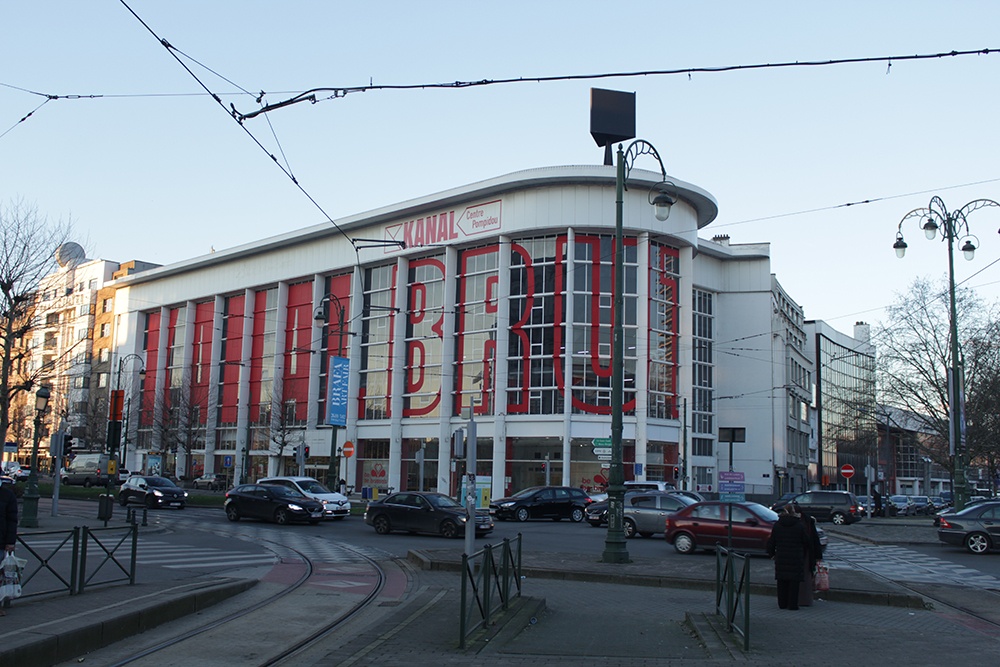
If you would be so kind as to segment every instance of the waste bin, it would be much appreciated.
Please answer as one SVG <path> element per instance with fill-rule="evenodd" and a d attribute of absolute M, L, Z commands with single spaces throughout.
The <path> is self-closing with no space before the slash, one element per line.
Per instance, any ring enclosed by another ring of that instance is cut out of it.
<path fill-rule="evenodd" d="M 98 515 L 97 519 L 107 522 L 112 518 L 114 505 L 114 496 L 109 494 L 102 494 L 99 496 Z"/>

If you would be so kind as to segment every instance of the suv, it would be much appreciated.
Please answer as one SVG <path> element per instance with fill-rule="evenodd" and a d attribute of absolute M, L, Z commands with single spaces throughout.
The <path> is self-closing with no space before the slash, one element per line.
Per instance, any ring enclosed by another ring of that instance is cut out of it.
<path fill-rule="evenodd" d="M 780 500 L 773 505 L 771 509 L 777 511 L 791 502 L 798 504 L 803 513 L 813 517 L 818 521 L 830 521 L 837 525 L 842 525 L 856 522 L 862 520 L 862 512 L 857 499 L 853 494 L 847 491 L 807 491 L 785 500 Z"/>
<path fill-rule="evenodd" d="M 569 487 L 540 486 L 527 488 L 507 498 L 494 499 L 489 506 L 490 514 L 501 520 L 515 519 L 522 522 L 532 518 L 545 518 L 557 521 L 564 518 L 577 522 L 584 520 L 586 507 L 594 501 L 581 488 Z"/>
<path fill-rule="evenodd" d="M 289 476 L 258 479 L 257 483 L 263 485 L 271 485 L 284 486 L 322 503 L 325 518 L 341 520 L 350 515 L 351 509 L 351 504 L 347 497 L 337 492 L 332 491 L 316 479 L 311 477 Z"/>

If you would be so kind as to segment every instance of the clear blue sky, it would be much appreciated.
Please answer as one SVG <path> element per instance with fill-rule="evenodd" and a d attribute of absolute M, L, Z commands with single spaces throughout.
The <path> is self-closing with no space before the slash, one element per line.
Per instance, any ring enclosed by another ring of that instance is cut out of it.
<path fill-rule="evenodd" d="M 704 188 L 718 199 L 721 215 L 702 234 L 728 233 L 734 242 L 771 242 L 774 273 L 810 318 L 825 319 L 847 332 L 855 320 L 874 322 L 916 276 L 942 277 L 948 269 L 944 244 L 924 241 L 915 224 L 905 229 L 910 253 L 900 262 L 891 251 L 898 220 L 939 193 L 953 209 L 977 197 L 1000 199 L 1000 137 L 997 130 L 1000 54 L 932 60 L 669 76 L 500 85 L 456 90 L 373 91 L 287 108 L 245 124 L 272 152 L 285 158 L 298 180 L 334 219 L 527 167 L 601 163 L 602 154 L 589 135 L 589 89 L 593 86 L 637 92 L 637 134 L 657 146 L 671 175 Z M 307 2 L 131 0 L 128 5 L 157 33 L 180 51 L 248 91 L 266 91 L 269 103 L 312 87 L 445 82 L 936 53 L 1000 47 L 1000 2 L 569 2 Z M 119 0 L 5 2 L 0 12 L 0 134 L 0 199 L 23 198 L 51 218 L 72 218 L 90 257 L 170 263 L 320 222 L 323 216 L 227 116 Z M 974 263 L 958 259 L 959 280 L 982 271 L 968 283 L 992 301 L 1000 291 L 1000 210 L 975 213 L 970 221 L 982 245 Z M 186 59 L 195 73 L 217 93 L 235 93 L 238 88 Z M 46 99 L 17 88 L 55 95 L 105 95 L 98 99 L 52 99 L 21 124 L 16 123 Z M 253 97 L 226 95 L 242 112 L 255 109 Z M 841 204 L 882 198 L 878 203 L 830 209 Z"/>

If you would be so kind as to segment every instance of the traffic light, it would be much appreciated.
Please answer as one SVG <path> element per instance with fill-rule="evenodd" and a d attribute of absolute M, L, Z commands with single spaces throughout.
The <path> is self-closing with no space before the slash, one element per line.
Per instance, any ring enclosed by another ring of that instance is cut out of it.
<path fill-rule="evenodd" d="M 310 448 L 307 444 L 304 447 L 304 453 L 303 458 L 307 460 L 310 456 Z"/>
<path fill-rule="evenodd" d="M 674 479 L 676 480 L 680 478 L 680 470 L 678 466 L 674 466 L 673 471 Z"/>
<path fill-rule="evenodd" d="M 75 438 L 69 435 L 66 435 L 63 444 L 63 456 L 70 457 L 74 456 L 74 448 L 76 444 Z"/>

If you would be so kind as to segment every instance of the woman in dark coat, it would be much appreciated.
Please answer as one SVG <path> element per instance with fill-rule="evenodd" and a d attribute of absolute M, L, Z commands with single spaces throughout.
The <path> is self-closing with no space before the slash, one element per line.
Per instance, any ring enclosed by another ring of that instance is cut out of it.
<path fill-rule="evenodd" d="M 774 561 L 778 603 L 780 609 L 799 610 L 798 598 L 800 584 L 804 578 L 806 563 L 806 553 L 810 546 L 810 541 L 806 528 L 794 511 L 793 505 L 786 505 L 778 520 L 774 525 L 767 543 L 767 553 Z"/>

